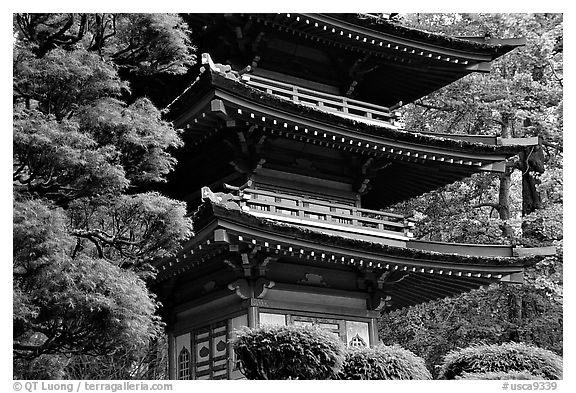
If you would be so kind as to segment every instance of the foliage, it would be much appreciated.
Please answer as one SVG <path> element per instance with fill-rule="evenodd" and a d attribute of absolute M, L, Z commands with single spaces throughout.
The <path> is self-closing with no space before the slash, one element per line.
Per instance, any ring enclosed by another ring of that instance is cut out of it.
<path fill-rule="evenodd" d="M 126 178 L 124 168 L 116 163 L 117 149 L 112 145 L 99 146 L 90 135 L 81 131 L 78 124 L 68 120 L 60 121 L 37 110 L 18 110 L 14 112 L 13 157 L 13 177 L 15 190 L 46 197 L 56 200 L 85 197 L 106 192 L 116 193 L 125 190 L 129 184 Z"/>
<path fill-rule="evenodd" d="M 86 191 L 102 193 L 104 189 L 111 192 L 123 191 L 129 184 L 140 185 L 150 182 L 162 182 L 175 165 L 175 159 L 168 153 L 168 149 L 182 146 L 182 141 L 170 123 L 163 121 L 159 110 L 146 98 L 138 98 L 132 104 L 127 105 L 115 98 L 124 84 L 119 79 L 113 67 L 95 55 L 82 50 L 67 52 L 57 49 L 50 52 L 42 59 L 28 58 L 20 60 L 15 70 L 15 86 L 17 102 L 25 102 L 27 108 L 16 107 L 14 123 L 14 177 L 20 187 L 26 187 L 28 191 L 44 195 L 59 194 L 68 198 L 83 196 Z"/>
<path fill-rule="evenodd" d="M 165 197 L 156 192 L 149 192 L 140 194 L 96 197 L 78 199 L 71 203 L 68 210 L 68 215 L 70 219 L 70 233 L 78 238 L 74 254 L 81 249 L 91 255 L 115 262 L 123 267 L 136 266 L 142 268 L 141 264 L 145 259 L 149 260 L 159 257 L 170 255 L 172 251 L 178 248 L 180 243 L 191 236 L 191 225 L 189 221 L 183 218 L 186 214 L 186 204 Z M 94 247 L 94 251 L 89 252 L 90 246 Z"/>
<path fill-rule="evenodd" d="M 513 371 L 522 372 L 527 371 L 534 375 L 541 375 L 546 379 L 562 379 L 562 358 L 550 351 L 522 343 L 507 343 L 499 345 L 484 345 L 472 346 L 448 353 L 445 357 L 440 372 L 441 379 L 452 379 L 464 373 L 508 372 Z"/>
<path fill-rule="evenodd" d="M 158 333 L 160 326 L 159 319 L 154 315 L 157 305 L 142 282 L 134 272 L 122 269 L 101 259 L 94 259 L 84 254 L 72 260 L 69 251 L 75 239 L 66 232 L 64 212 L 38 200 L 16 201 L 14 207 L 14 320 L 14 349 L 16 358 L 33 358 L 43 355 L 66 353 L 79 353 L 95 355 L 114 352 L 119 347 L 138 347 Z"/>
<path fill-rule="evenodd" d="M 41 355 L 33 359 L 19 358 L 14 358 L 14 379 L 27 380 L 60 380 L 66 378 L 66 373 L 63 371 L 70 360 L 66 356 L 57 354 L 52 355 Z"/>
<path fill-rule="evenodd" d="M 435 241 L 484 244 L 505 244 L 510 241 L 503 237 L 501 229 L 504 223 L 499 219 L 498 214 L 490 202 L 493 195 L 498 192 L 497 179 L 492 174 L 477 174 L 468 179 L 448 185 L 438 190 L 432 191 L 419 197 L 395 205 L 392 210 L 412 215 L 416 222 L 414 234 L 416 238 Z M 520 199 L 512 200 L 513 205 L 520 204 Z"/>
<path fill-rule="evenodd" d="M 524 218 L 522 225 L 523 227 L 523 244 L 529 247 L 540 246 L 545 246 L 557 244 L 563 240 L 563 208 L 562 204 L 551 204 L 543 208 L 537 210 Z"/>
<path fill-rule="evenodd" d="M 142 370 L 154 368 L 153 346 L 162 330 L 162 324 L 156 313 L 159 305 L 145 282 L 156 274 L 149 261 L 173 254 L 191 234 L 191 220 L 187 217 L 185 204 L 165 197 L 157 192 L 138 192 L 164 181 L 176 162 L 171 152 L 182 145 L 178 130 L 162 119 L 162 113 L 145 97 L 132 96 L 128 76 L 184 73 L 194 61 L 194 50 L 187 38 L 187 27 L 178 16 L 171 14 L 14 14 L 13 115 L 14 263 L 13 267 L 14 375 L 23 378 L 129 378 L 142 376 Z"/>
<path fill-rule="evenodd" d="M 549 204 L 561 203 L 562 172 L 562 129 L 563 125 L 562 102 L 562 63 L 563 59 L 562 34 L 562 14 L 407 14 L 401 19 L 404 24 L 453 36 L 518 37 L 526 37 L 527 44 L 495 60 L 489 74 L 473 73 L 403 108 L 407 130 L 461 134 L 486 134 L 508 137 L 538 136 L 543 138 L 542 157 L 533 148 L 510 161 L 521 178 L 514 181 L 509 210 L 511 220 L 518 220 L 520 211 L 525 215 Z M 487 177 L 479 177 L 462 183 L 477 190 L 455 201 L 453 192 L 457 184 L 423 197 L 424 202 L 416 201 L 403 204 L 402 209 L 421 211 L 417 206 L 432 198 L 456 202 L 462 209 L 447 209 L 445 214 L 431 215 L 425 214 L 421 236 L 434 236 L 438 225 L 443 222 L 455 222 L 454 231 L 442 230 L 443 235 L 448 241 L 454 233 L 454 241 L 462 241 L 461 228 L 466 228 L 465 221 L 477 220 L 475 227 L 484 227 L 484 232 L 491 232 L 494 227 L 493 212 L 500 213 L 505 207 L 501 200 L 493 200 L 498 193 L 498 178 L 492 176 L 490 182 L 486 182 Z M 529 192 L 542 194 L 542 201 Z M 543 168 L 546 164 L 546 172 L 540 173 Z M 474 236 L 468 236 L 468 240 L 473 240 Z"/>
<path fill-rule="evenodd" d="M 499 371 L 497 372 L 473 373 L 463 373 L 462 375 L 455 378 L 457 380 L 540 380 L 545 379 L 540 375 L 534 375 L 527 371 L 513 371 L 505 372 Z"/>
<path fill-rule="evenodd" d="M 404 17 L 402 23 L 454 36 L 518 37 L 525 37 L 528 45 L 516 49 L 495 62 L 494 66 L 489 75 L 473 74 L 417 102 L 408 108 L 407 129 L 419 129 L 422 125 L 431 131 L 457 133 L 499 133 L 502 125 L 502 114 L 512 114 L 516 135 L 541 135 L 555 142 L 561 142 L 561 130 L 558 126 L 562 115 L 556 111 L 562 100 L 562 14 L 502 14 L 409 14 Z"/>
<path fill-rule="evenodd" d="M 82 380 L 89 379 L 93 380 L 98 379 L 108 379 L 113 380 L 124 379 L 149 380 L 168 379 L 168 343 L 165 335 L 163 335 L 150 342 L 148 347 L 141 351 L 121 350 L 111 355 L 97 358 L 85 355 L 73 357 L 67 363 L 64 369 L 67 376 L 71 379 Z"/>
<path fill-rule="evenodd" d="M 432 379 L 430 372 L 427 369 L 423 360 L 415 355 L 411 352 L 398 346 L 388 346 L 380 345 L 373 348 L 354 348 L 348 349 L 342 368 L 339 375 L 339 379 L 386 380 L 425 380 Z"/>
<path fill-rule="evenodd" d="M 522 247 L 555 246 L 558 252 L 525 270 L 524 285 L 495 285 L 458 296 L 384 314 L 380 326 L 380 336 L 385 344 L 397 343 L 424 358 L 429 369 L 437 373 L 436 367 L 447 352 L 473 344 L 498 344 L 510 341 L 524 341 L 562 354 L 562 303 L 563 181 L 562 20 L 562 14 L 405 14 L 400 23 L 453 36 L 516 37 L 526 37 L 527 44 L 494 61 L 491 72 L 486 74 L 471 74 L 434 93 L 403 107 L 407 130 L 463 134 L 485 134 L 517 137 L 542 136 L 542 161 L 546 171 L 539 173 L 525 161 L 537 155 L 533 150 L 509 161 L 514 166 L 509 202 L 510 218 L 506 221 L 500 219 L 499 177 L 493 174 L 480 174 L 394 206 L 398 212 L 412 214 L 417 221 L 415 237 L 424 239 L 452 242 L 500 244 L 513 242 L 501 234 L 507 225 L 514 229 L 514 245 Z M 540 200 L 535 209 L 527 209 L 526 186 L 531 178 Z"/>
<path fill-rule="evenodd" d="M 316 327 L 304 326 L 267 326 L 259 328 L 241 328 L 234 342 L 234 349 L 238 359 L 242 373 L 249 379 L 274 379 L 278 380 L 289 379 L 335 379 L 342 365 L 344 357 L 344 347 L 340 340 L 331 333 Z"/>
<path fill-rule="evenodd" d="M 181 74 L 186 72 L 189 66 L 194 65 L 195 59 L 193 53 L 195 49 L 188 38 L 188 27 L 177 14 L 131 14 L 123 16 L 113 14 L 108 16 L 116 21 L 116 26 L 118 33 L 114 42 L 109 45 L 108 50 L 115 61 L 122 66 L 128 67 L 142 74 L 164 73 Z"/>
<path fill-rule="evenodd" d="M 147 98 L 138 98 L 135 102 L 128 106 L 115 99 L 108 98 L 95 101 L 91 106 L 84 107 L 79 116 L 80 127 L 92 136 L 99 145 L 113 145 L 119 150 L 119 161 L 126 170 L 126 176 L 134 184 L 140 184 L 150 182 L 165 182 L 164 176 L 172 170 L 176 162 L 174 158 L 168 153 L 168 149 L 181 147 L 183 143 L 171 124 L 161 119 L 161 112 Z"/>
<path fill-rule="evenodd" d="M 40 110 L 47 115 L 52 115 L 58 120 L 71 117 L 78 108 L 100 98 L 111 96 L 119 96 L 123 89 L 127 89 L 128 85 L 119 78 L 115 65 L 111 61 L 103 59 L 96 54 L 80 48 L 69 52 L 62 49 L 54 49 L 41 58 L 34 57 L 26 48 L 22 48 L 14 58 L 14 88 L 16 97 L 36 101 Z"/>
<path fill-rule="evenodd" d="M 121 66 L 142 74 L 165 73 L 183 73 L 195 62 L 194 49 L 188 38 L 188 27 L 177 14 L 90 14 L 86 13 L 76 14 L 45 14 L 38 13 L 34 14 L 14 14 L 17 35 L 20 41 L 27 45 L 37 57 L 42 57 L 51 50 L 59 47 L 68 50 L 77 46 L 111 59 Z"/>
<path fill-rule="evenodd" d="M 498 344 L 514 340 L 533 344 L 562 354 L 562 338 L 563 316 L 562 303 L 556 294 L 548 288 L 526 285 L 521 286 L 500 284 L 462 294 L 452 298 L 441 299 L 384 314 L 380 322 L 379 334 L 384 344 L 399 344 L 425 359 L 427 366 L 436 377 L 438 365 L 445 354 L 452 350 L 474 344 L 491 343 Z"/>

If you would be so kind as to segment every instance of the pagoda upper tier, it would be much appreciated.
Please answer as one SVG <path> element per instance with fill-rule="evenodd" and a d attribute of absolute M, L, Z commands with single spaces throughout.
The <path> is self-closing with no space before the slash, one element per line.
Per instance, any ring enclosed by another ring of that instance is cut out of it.
<path fill-rule="evenodd" d="M 366 14 L 303 14 L 283 13 L 279 14 L 187 14 L 186 19 L 193 32 L 193 39 L 201 51 L 209 51 L 215 62 L 231 65 L 233 69 L 241 70 L 250 65 L 255 76 L 269 78 L 331 94 L 338 95 L 391 108 L 411 102 L 455 81 L 472 72 L 488 72 L 493 60 L 515 48 L 525 44 L 524 38 L 500 39 L 480 37 L 454 38 L 410 28 Z"/>

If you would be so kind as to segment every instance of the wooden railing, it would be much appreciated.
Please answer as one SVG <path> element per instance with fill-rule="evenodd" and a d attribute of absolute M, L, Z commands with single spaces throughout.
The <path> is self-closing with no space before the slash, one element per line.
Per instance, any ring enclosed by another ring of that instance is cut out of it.
<path fill-rule="evenodd" d="M 278 97 L 290 100 L 295 103 L 312 107 L 326 112 L 338 114 L 347 117 L 358 120 L 380 123 L 385 123 L 390 126 L 394 124 L 396 116 L 389 108 L 340 96 L 330 94 L 282 82 L 254 75 L 244 74 L 241 79 L 248 85 L 259 89 L 265 91 Z"/>
<path fill-rule="evenodd" d="M 354 206 L 313 199 L 263 190 L 244 189 L 240 199 L 242 209 L 255 215 L 299 224 L 329 229 L 363 233 L 381 237 L 391 237 L 399 239 L 407 239 L 412 238 L 412 229 L 414 224 L 402 215 L 360 208 Z"/>

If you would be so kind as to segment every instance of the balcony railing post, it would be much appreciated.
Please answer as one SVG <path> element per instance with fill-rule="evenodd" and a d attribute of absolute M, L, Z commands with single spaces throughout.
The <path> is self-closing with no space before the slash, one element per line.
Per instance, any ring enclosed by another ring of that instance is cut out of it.
<path fill-rule="evenodd" d="M 342 112 L 347 114 L 349 111 L 349 107 L 348 100 L 345 98 L 343 98 L 342 101 Z"/>
<path fill-rule="evenodd" d="M 352 208 L 351 210 L 351 214 L 352 218 L 351 221 L 353 226 L 357 226 L 358 224 L 357 216 L 361 213 L 356 209 L 358 208 Z"/>
<path fill-rule="evenodd" d="M 298 217 L 300 218 L 304 218 L 304 212 L 303 207 L 304 209 L 303 202 L 299 200 L 296 201 L 296 205 L 298 208 Z"/>
<path fill-rule="evenodd" d="M 292 89 L 293 93 L 292 95 L 292 99 L 294 103 L 299 103 L 299 94 L 298 90 L 296 86 L 293 86 Z"/>
<path fill-rule="evenodd" d="M 413 223 L 406 219 L 405 218 L 403 222 L 404 224 L 404 234 L 408 237 L 413 237 L 412 229 L 413 225 Z"/>

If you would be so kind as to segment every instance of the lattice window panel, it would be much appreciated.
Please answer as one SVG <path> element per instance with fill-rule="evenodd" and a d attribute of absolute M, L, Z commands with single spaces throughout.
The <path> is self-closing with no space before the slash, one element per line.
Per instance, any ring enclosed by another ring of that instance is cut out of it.
<path fill-rule="evenodd" d="M 226 321 L 195 331 L 194 337 L 195 359 L 194 369 L 195 373 L 195 379 L 226 379 L 228 372 L 227 366 L 228 362 L 227 327 Z"/>
<path fill-rule="evenodd" d="M 183 348 L 178 356 L 178 380 L 187 380 L 191 379 L 191 360 L 190 353 L 187 348 Z"/>

